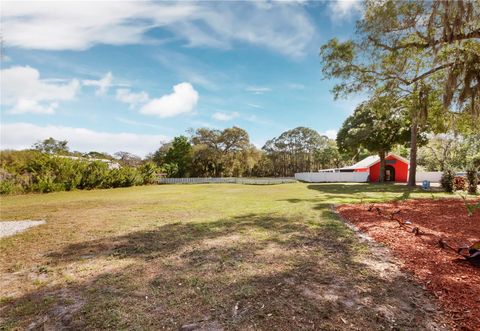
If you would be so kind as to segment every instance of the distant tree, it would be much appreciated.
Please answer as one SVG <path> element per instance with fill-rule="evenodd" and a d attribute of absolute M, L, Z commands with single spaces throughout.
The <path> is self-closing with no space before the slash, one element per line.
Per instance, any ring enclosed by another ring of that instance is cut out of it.
<path fill-rule="evenodd" d="M 250 146 L 249 137 L 248 133 L 245 130 L 238 127 L 234 127 L 230 128 L 227 128 L 222 131 L 218 138 L 218 144 L 223 154 L 226 154 L 232 152 L 237 152 L 242 151 L 246 149 Z"/>
<path fill-rule="evenodd" d="M 64 155 L 69 154 L 69 149 L 67 145 L 69 143 L 65 140 L 57 140 L 51 137 L 49 138 L 38 142 L 33 145 L 33 149 L 46 153 L 51 154 L 55 154 Z"/>
<path fill-rule="evenodd" d="M 236 127 L 224 129 L 221 133 L 218 141 L 221 154 L 221 176 L 228 176 L 241 177 L 245 174 L 248 175 L 253 167 L 252 163 L 256 162 L 256 159 L 254 151 L 256 150 L 250 143 L 248 133 L 243 129 Z"/>
<path fill-rule="evenodd" d="M 282 176 L 292 176 L 295 172 L 311 171 L 319 167 L 316 156 L 317 151 L 328 145 L 328 138 L 320 135 L 316 130 L 304 127 L 298 127 L 284 132 L 279 136 L 267 141 L 262 148 L 271 159 L 274 166 L 274 174 Z"/>
<path fill-rule="evenodd" d="M 185 136 L 178 136 L 180 137 L 175 137 L 165 155 L 164 159 L 164 163 L 168 164 L 172 164 L 176 165 L 176 173 L 171 172 L 170 176 L 174 175 L 180 177 L 185 177 L 189 175 L 191 165 L 192 155 L 192 147 L 187 137 Z"/>
<path fill-rule="evenodd" d="M 220 130 L 201 128 L 191 133 L 192 135 L 191 140 L 193 144 L 193 159 L 192 163 L 194 173 L 199 176 L 242 176 L 252 171 L 255 157 L 255 148 L 250 144 L 248 133 L 243 129 L 236 127 Z"/>
<path fill-rule="evenodd" d="M 418 163 L 428 171 L 443 171 L 447 169 L 451 169 L 459 171 L 465 171 L 473 166 L 480 165 L 480 134 L 461 135 L 457 133 L 452 132 L 448 134 L 433 135 L 427 144 L 419 149 L 418 159 Z"/>
<path fill-rule="evenodd" d="M 382 112 L 377 108 L 386 104 L 377 100 L 373 100 L 362 104 L 355 110 L 354 114 L 348 117 L 343 124 L 337 135 L 337 143 L 341 152 L 355 151 L 362 147 L 368 149 L 369 151 L 377 153 L 380 159 L 380 174 L 379 181 L 383 183 L 385 174 L 385 158 L 388 152 L 397 144 L 404 144 L 409 141 L 410 133 L 404 119 L 394 116 L 387 112 Z"/>
<path fill-rule="evenodd" d="M 91 152 L 85 153 L 81 156 L 88 158 L 99 159 L 105 159 L 112 160 L 113 158 L 112 156 L 107 153 L 93 151 L 89 151 Z"/>
<path fill-rule="evenodd" d="M 275 176 L 274 167 L 272 160 L 267 154 L 263 152 L 263 153 L 260 154 L 260 158 L 255 164 L 252 170 L 252 175 L 258 177 L 268 177 Z"/>
<path fill-rule="evenodd" d="M 326 145 L 316 150 L 315 155 L 315 159 L 318 163 L 321 169 L 340 168 L 345 162 L 345 155 L 341 154 L 338 148 L 335 140 L 329 139 Z"/>
<path fill-rule="evenodd" d="M 173 143 L 169 142 L 161 145 L 151 156 L 151 160 L 157 164 L 157 166 L 160 166 L 165 163 L 165 158 L 168 151 L 172 146 L 172 144 Z"/>
<path fill-rule="evenodd" d="M 132 167 L 135 167 L 140 165 L 142 161 L 140 157 L 131 153 L 122 151 L 118 151 L 114 155 L 118 160 L 121 165 Z"/>

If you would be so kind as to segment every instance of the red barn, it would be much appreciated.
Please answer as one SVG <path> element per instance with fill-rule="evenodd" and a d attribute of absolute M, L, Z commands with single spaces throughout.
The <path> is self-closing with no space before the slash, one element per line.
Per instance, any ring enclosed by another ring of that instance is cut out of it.
<path fill-rule="evenodd" d="M 407 182 L 408 178 L 409 161 L 402 157 L 392 153 L 391 153 L 386 156 L 385 181 L 400 182 Z M 351 166 L 340 169 L 343 172 L 347 171 L 360 172 L 369 172 L 369 180 L 372 182 L 377 182 L 379 178 L 380 174 L 380 159 L 378 155 L 370 156 Z"/>

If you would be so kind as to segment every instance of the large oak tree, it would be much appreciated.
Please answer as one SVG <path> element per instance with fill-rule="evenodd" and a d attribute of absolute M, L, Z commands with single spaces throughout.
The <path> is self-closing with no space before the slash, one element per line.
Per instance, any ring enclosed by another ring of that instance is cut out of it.
<path fill-rule="evenodd" d="M 385 100 L 373 100 L 363 103 L 357 108 L 353 114 L 346 119 L 337 135 L 337 143 L 341 152 L 347 152 L 356 151 L 360 148 L 365 148 L 370 151 L 377 153 L 380 159 L 380 171 L 379 182 L 384 182 L 386 164 L 385 159 L 388 153 L 395 145 L 404 144 L 410 139 L 410 133 L 408 127 L 405 123 L 405 119 L 391 112 L 384 112 L 379 109 L 383 108 L 387 108 L 389 103 Z"/>
<path fill-rule="evenodd" d="M 320 54 L 323 65 L 322 70 L 326 78 L 336 78 L 341 80 L 333 89 L 335 98 L 362 91 L 372 92 L 382 90 L 384 94 L 403 101 L 403 107 L 410 118 L 411 126 L 411 141 L 409 185 L 415 186 L 417 143 L 418 132 L 429 118 L 434 118 L 437 122 L 442 119 L 447 120 L 462 112 L 470 112 L 472 121 L 477 125 L 480 112 L 480 19 L 480 5 L 478 1 L 447 0 L 443 1 L 381 1 L 365 0 L 363 19 L 358 21 L 356 38 L 343 42 L 333 39 L 322 46 Z M 437 106 L 439 97 L 444 102 L 440 112 Z M 428 116 L 433 107 L 436 116 Z"/>

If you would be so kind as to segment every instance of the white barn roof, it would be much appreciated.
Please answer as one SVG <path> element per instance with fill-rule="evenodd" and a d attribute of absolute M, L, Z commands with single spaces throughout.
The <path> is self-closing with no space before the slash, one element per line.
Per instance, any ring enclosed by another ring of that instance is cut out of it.
<path fill-rule="evenodd" d="M 351 166 L 340 168 L 343 169 L 363 169 L 368 168 L 379 162 L 380 162 L 380 157 L 377 155 L 371 155 L 373 156 L 369 156 L 362 160 Z M 391 153 L 390 153 L 386 156 L 391 156 L 408 164 L 409 164 L 409 160 L 406 159 L 398 155 Z"/>

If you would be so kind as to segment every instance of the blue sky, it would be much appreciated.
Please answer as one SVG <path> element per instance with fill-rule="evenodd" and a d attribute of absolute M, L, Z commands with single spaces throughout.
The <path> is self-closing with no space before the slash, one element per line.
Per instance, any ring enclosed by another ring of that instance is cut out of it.
<path fill-rule="evenodd" d="M 51 136 L 69 141 L 72 149 L 82 151 L 97 150 L 111 153 L 122 150 L 143 156 L 159 147 L 160 143 L 182 134 L 189 128 L 208 127 L 221 129 L 235 125 L 247 129 L 253 143 L 259 147 L 268 139 L 297 126 L 307 126 L 333 137 L 343 121 L 361 100 L 361 96 L 353 96 L 346 100 L 334 101 L 330 92 L 333 82 L 322 80 L 318 52 L 321 44 L 334 37 L 345 39 L 353 36 L 355 21 L 361 14 L 361 4 L 355 1 L 303 2 L 256 1 L 252 2 L 106 2 L 34 2 L 2 2 L 2 30 L 4 41 L 2 52 L 1 148 L 27 148 L 36 141 Z"/>

